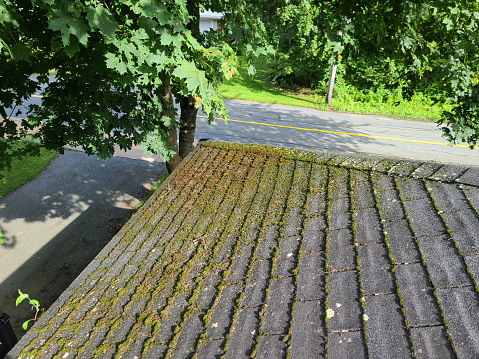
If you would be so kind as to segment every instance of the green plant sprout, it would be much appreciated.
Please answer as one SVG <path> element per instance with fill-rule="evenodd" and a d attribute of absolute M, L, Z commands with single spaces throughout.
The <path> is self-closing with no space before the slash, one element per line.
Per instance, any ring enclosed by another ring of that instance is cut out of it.
<path fill-rule="evenodd" d="M 0 229 L 0 245 L 4 244 L 4 235 Z"/>
<path fill-rule="evenodd" d="M 28 299 L 30 304 L 31 306 L 32 304 L 32 310 L 36 311 L 34 318 L 30 319 L 26 321 L 22 324 L 22 329 L 27 330 L 29 322 L 38 320 L 37 319 L 38 315 L 40 311 L 40 305 L 38 301 L 36 300 L 30 299 L 29 295 L 25 293 L 22 293 L 20 289 L 17 291 L 19 292 L 19 296 L 16 300 L 16 306 L 18 306 L 23 300 Z"/>

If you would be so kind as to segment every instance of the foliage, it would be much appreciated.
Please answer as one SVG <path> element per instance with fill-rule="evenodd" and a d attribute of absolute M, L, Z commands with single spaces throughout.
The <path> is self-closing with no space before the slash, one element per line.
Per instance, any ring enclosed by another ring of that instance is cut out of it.
<path fill-rule="evenodd" d="M 448 100 L 455 104 L 452 110 L 444 112 L 439 123 L 446 125 L 443 132 L 451 142 L 465 141 L 472 147 L 479 142 L 478 108 L 479 104 L 478 88 L 479 78 L 479 3 L 475 1 L 392 1 L 372 2 L 364 0 L 334 0 L 330 2 L 314 2 L 307 0 L 278 0 L 276 12 L 269 16 L 264 12 L 266 26 L 278 52 L 272 63 L 273 77 L 279 84 L 298 83 L 326 89 L 325 76 L 337 51 L 341 51 L 342 74 L 344 83 L 362 91 L 366 97 L 383 93 L 383 102 L 388 98 L 407 99 L 420 92 L 438 101 Z"/>
<path fill-rule="evenodd" d="M 159 1 L 151 0 L 131 1 L 127 0 L 70 2 L 62 0 L 0 0 L 0 75 L 1 79 L 0 114 L 4 119 L 0 127 L 0 166 L 11 166 L 12 156 L 30 152 L 38 152 L 39 144 L 63 152 L 63 145 L 82 146 L 86 152 L 105 159 L 113 154 L 115 144 L 124 150 L 146 141 L 148 150 L 160 154 L 168 160 L 175 151 L 165 144 L 171 129 L 179 125 L 174 117 L 175 111 L 167 96 L 170 89 L 176 97 L 191 96 L 213 122 L 213 113 L 227 119 L 227 111 L 218 90 L 218 83 L 235 72 L 235 50 L 224 40 L 233 38 L 247 56 L 252 56 L 262 50 L 261 28 L 253 16 L 250 21 L 246 1 L 204 3 L 198 5 L 222 8 L 227 13 L 222 36 L 212 45 L 207 47 L 194 37 L 190 28 L 194 19 L 188 12 L 187 4 L 180 0 Z M 31 106 L 29 117 L 18 130 L 10 117 L 16 113 L 15 107 L 41 87 L 45 87 L 42 106 Z M 47 76 L 52 68 L 57 70 L 54 82 Z M 27 130 L 38 129 L 36 133 L 27 135 Z M 21 144 L 16 151 L 12 150 L 14 144 Z M 29 77 L 33 73 L 38 74 L 36 78 Z"/>
<path fill-rule="evenodd" d="M 336 78 L 334 100 L 329 107 L 324 104 L 325 91 L 321 89 L 311 89 L 299 87 L 292 89 L 281 88 L 268 81 L 267 67 L 265 57 L 261 57 L 256 64 L 257 72 L 255 76 L 248 76 L 246 64 L 241 62 L 238 68 L 239 75 L 232 80 L 220 85 L 220 91 L 225 98 L 255 101 L 277 104 L 282 104 L 328 110 L 366 114 L 378 114 L 398 118 L 438 121 L 441 117 L 441 113 L 452 109 L 451 102 L 446 100 L 439 101 L 424 92 L 414 92 L 410 98 L 403 98 L 402 92 L 397 89 L 391 90 L 383 88 L 371 89 L 364 91 L 359 90 L 354 86 L 347 84 L 340 72 Z"/>
<path fill-rule="evenodd" d="M 28 299 L 29 303 L 32 307 L 32 310 L 36 311 L 35 312 L 35 317 L 31 319 L 26 321 L 22 324 L 22 328 L 27 331 L 28 325 L 31 321 L 35 322 L 38 318 L 38 316 L 40 312 L 40 305 L 38 301 L 36 300 L 31 299 L 28 294 L 24 293 L 22 293 L 20 289 L 18 290 L 19 296 L 16 300 L 16 306 L 17 306 L 26 299 Z"/>
<path fill-rule="evenodd" d="M 5 237 L 1 230 L 0 231 L 0 245 L 4 244 L 4 237 Z"/>

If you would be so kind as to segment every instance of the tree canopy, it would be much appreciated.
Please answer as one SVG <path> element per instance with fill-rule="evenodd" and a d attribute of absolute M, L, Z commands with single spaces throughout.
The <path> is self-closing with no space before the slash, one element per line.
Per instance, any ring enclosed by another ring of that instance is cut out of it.
<path fill-rule="evenodd" d="M 284 84 L 295 82 L 300 84 L 316 86 L 320 83 L 326 83 L 332 58 L 341 50 L 341 60 L 347 68 L 346 81 L 362 88 L 381 87 L 398 87 L 405 92 L 431 85 L 432 97 L 444 95 L 454 103 L 454 110 L 444 113 L 440 124 L 445 125 L 444 133 L 451 142 L 466 142 L 472 147 L 479 143 L 479 86 L 479 1 L 428 0 L 424 1 L 413 0 L 403 1 L 335 0 L 324 2 L 309 0 L 276 0 L 272 2 L 264 0 L 262 8 L 268 34 L 277 51 L 272 64 L 272 79 Z"/>
<path fill-rule="evenodd" d="M 444 113 L 441 123 L 445 125 L 445 133 L 451 141 L 464 141 L 474 147 L 479 141 L 478 109 L 479 105 L 478 75 L 479 59 L 479 6 L 477 1 L 410 0 L 406 1 L 332 0 L 327 2 L 308 0 L 259 0 L 254 2 L 243 0 L 111 0 L 102 2 L 91 0 L 76 1 L 58 0 L 0 0 L 0 117 L 0 168 L 7 167 L 12 156 L 35 151 L 40 143 L 49 148 L 62 151 L 64 145 L 82 146 L 87 153 L 106 158 L 112 155 L 115 144 L 126 150 L 135 144 L 146 143 L 149 150 L 160 153 L 170 161 L 178 151 L 176 128 L 188 135 L 187 142 L 191 144 L 197 108 L 201 108 L 213 120 L 216 113 L 226 119 L 228 114 L 218 90 L 218 83 L 234 74 L 238 50 L 247 59 L 264 52 L 269 42 L 277 45 L 277 51 L 290 57 L 278 60 L 279 74 L 303 72 L 307 79 L 315 72 L 314 64 L 329 59 L 339 51 L 356 62 L 382 58 L 401 59 L 399 68 L 394 75 L 400 81 L 406 69 L 414 70 L 418 78 L 433 73 L 439 88 L 456 104 L 451 112 Z M 200 35 L 198 27 L 199 12 L 202 8 L 225 13 L 221 32 Z M 39 88 L 44 89 L 42 106 L 32 106 L 30 114 L 19 128 L 13 120 L 15 108 Z M 173 95 L 181 106 L 182 117 L 177 121 L 172 101 Z M 48 75 L 55 70 L 54 82 Z M 384 81 L 394 81 L 388 76 L 383 76 Z M 379 59 L 373 66 L 381 66 Z"/>
<path fill-rule="evenodd" d="M 198 20 L 191 8 L 200 9 L 200 2 L 173 0 L 109 1 L 17 0 L 0 0 L 0 77 L 1 81 L 0 114 L 3 118 L 0 128 L 0 143 L 2 155 L 0 166 L 7 164 L 11 155 L 35 149 L 40 142 L 47 147 L 62 151 L 64 145 L 82 146 L 87 153 L 106 159 L 113 154 L 115 143 L 125 150 L 138 143 L 146 143 L 149 150 L 159 153 L 167 159 L 171 159 L 177 149 L 167 144 L 167 138 L 177 126 L 171 95 L 177 98 L 188 97 L 194 99 L 194 108 L 201 107 L 212 122 L 215 114 L 227 119 L 227 111 L 217 88 L 218 82 L 233 75 L 235 71 L 236 53 L 228 43 L 219 38 L 213 43 L 206 45 L 192 29 Z M 262 41 L 258 29 L 243 25 L 248 8 L 243 1 L 229 2 L 222 4 L 204 2 L 210 7 L 229 12 L 222 37 L 235 39 L 237 44 L 242 44 L 244 39 L 248 39 L 248 47 L 243 48 L 251 53 L 257 50 L 256 40 Z M 28 120 L 24 120 L 19 132 L 11 118 L 15 111 L 7 113 L 6 108 L 14 108 L 40 87 L 44 87 L 42 106 L 32 106 Z M 54 82 L 48 75 L 51 70 L 55 71 Z M 26 133 L 33 129 L 39 130 L 34 135 Z"/>

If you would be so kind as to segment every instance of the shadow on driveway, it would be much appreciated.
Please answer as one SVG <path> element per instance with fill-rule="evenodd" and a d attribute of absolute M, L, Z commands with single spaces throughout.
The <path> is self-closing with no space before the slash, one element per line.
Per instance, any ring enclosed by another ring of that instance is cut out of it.
<path fill-rule="evenodd" d="M 81 152 L 67 151 L 64 155 L 57 157 L 38 177 L 6 196 L 0 199 L 0 227 L 5 236 L 5 245 L 0 246 L 0 309 L 9 314 L 16 333 L 19 338 L 25 333 L 20 325 L 34 315 L 26 301 L 16 308 L 14 304 L 19 289 L 39 301 L 42 307 L 48 308 L 118 231 L 133 212 L 140 199 L 144 197 L 157 179 L 166 172 L 166 167 L 163 163 L 115 157 L 103 162 Z"/>

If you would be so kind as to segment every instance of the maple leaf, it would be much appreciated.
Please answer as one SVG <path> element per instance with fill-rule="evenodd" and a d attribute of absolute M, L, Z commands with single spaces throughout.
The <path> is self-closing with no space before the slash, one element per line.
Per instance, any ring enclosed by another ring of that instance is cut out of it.
<path fill-rule="evenodd" d="M 186 85 L 189 92 L 194 94 L 201 93 L 205 83 L 207 82 L 205 75 L 205 72 L 197 69 L 194 63 L 190 62 L 184 61 L 173 71 L 173 75 L 179 78 L 184 80 Z"/>
<path fill-rule="evenodd" d="M 109 11 L 100 5 L 94 7 L 90 5 L 86 8 L 87 15 L 86 17 L 91 28 L 98 28 L 103 35 L 109 38 L 113 38 L 117 29 L 118 29 L 118 24 Z"/>

